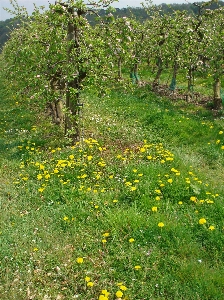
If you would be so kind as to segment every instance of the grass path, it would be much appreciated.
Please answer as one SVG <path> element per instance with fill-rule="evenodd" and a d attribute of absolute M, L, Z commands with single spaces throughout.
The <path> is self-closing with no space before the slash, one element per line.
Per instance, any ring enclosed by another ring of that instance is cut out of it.
<path fill-rule="evenodd" d="M 224 286 L 223 245 L 224 214 L 223 207 L 224 192 L 223 188 L 224 142 L 223 137 L 224 125 L 222 119 L 215 119 L 205 111 L 193 106 L 187 106 L 182 102 L 170 103 L 164 99 L 156 97 L 145 89 L 138 90 L 133 94 L 114 93 L 111 98 L 97 98 L 85 96 L 83 119 L 84 125 L 84 142 L 71 147 L 62 138 L 56 139 L 60 132 L 55 133 L 47 120 L 38 120 L 25 102 L 6 93 L 1 81 L 0 95 L 1 101 L 0 121 L 1 199 L 1 279 L 0 296 L 1 300 L 16 299 L 65 299 L 98 300 L 127 299 L 131 300 L 168 299 L 223 299 Z"/>

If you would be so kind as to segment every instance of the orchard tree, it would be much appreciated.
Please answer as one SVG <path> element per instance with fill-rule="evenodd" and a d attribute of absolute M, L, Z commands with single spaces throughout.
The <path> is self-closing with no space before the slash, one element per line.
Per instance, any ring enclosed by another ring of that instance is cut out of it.
<path fill-rule="evenodd" d="M 210 42 L 206 44 L 206 49 L 208 62 L 211 74 L 213 78 L 213 93 L 214 109 L 221 109 L 223 105 L 221 95 L 221 79 L 223 78 L 224 70 L 224 42 L 223 38 L 224 34 L 224 8 L 220 8 L 213 11 L 209 11 L 207 14 L 208 26 L 208 31 L 210 34 Z"/>
<path fill-rule="evenodd" d="M 148 61 L 154 62 L 157 70 L 155 76 L 153 83 L 154 86 L 158 86 L 160 78 L 168 59 L 167 54 L 167 40 L 169 33 L 170 28 L 169 23 L 170 16 L 166 15 L 162 15 L 160 9 L 150 3 L 148 6 L 144 6 L 149 16 L 149 20 L 146 21 L 144 25 L 145 31 L 146 32 L 144 41 L 145 49 L 145 56 Z"/>
<path fill-rule="evenodd" d="M 16 10 L 17 18 L 22 17 L 22 24 L 19 29 L 14 31 L 11 38 L 4 48 L 3 55 L 6 62 L 6 69 L 8 77 L 13 85 L 16 81 L 18 93 L 25 90 L 31 98 L 40 100 L 51 107 L 55 122 L 60 124 L 65 123 L 65 133 L 74 142 L 80 138 L 79 128 L 78 124 L 80 105 L 80 97 L 82 89 L 88 84 L 102 84 L 102 73 L 104 77 L 104 82 L 107 75 L 109 62 L 105 58 L 105 47 L 106 43 L 89 24 L 86 17 L 88 13 L 96 14 L 96 9 L 109 6 L 113 1 L 107 0 L 101 0 L 97 2 L 89 2 L 86 4 L 81 0 L 70 0 L 65 3 L 61 1 L 56 1 L 55 5 L 51 5 L 48 11 L 41 13 L 37 7 L 29 18 L 25 10 L 18 7 L 16 0 L 10 0 Z"/>

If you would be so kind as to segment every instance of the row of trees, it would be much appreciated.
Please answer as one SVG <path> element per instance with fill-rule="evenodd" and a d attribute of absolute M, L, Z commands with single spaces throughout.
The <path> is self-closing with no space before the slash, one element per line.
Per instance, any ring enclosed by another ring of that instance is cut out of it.
<path fill-rule="evenodd" d="M 11 33 L 11 38 L 6 44 L 3 50 L 3 58 L 5 62 L 5 71 L 7 79 L 14 88 L 42 104 L 43 108 L 46 104 L 51 109 L 54 122 L 65 125 L 65 133 L 75 141 L 79 138 L 78 114 L 80 107 L 80 96 L 83 89 L 89 89 L 93 86 L 105 91 L 115 83 L 124 85 L 131 80 L 122 74 L 122 70 L 128 70 L 133 82 L 139 83 L 138 69 L 140 65 L 148 65 L 148 69 L 156 66 L 155 76 L 153 84 L 157 86 L 165 65 L 172 68 L 172 82 L 170 89 L 174 90 L 176 85 L 176 77 L 180 69 L 185 69 L 187 73 L 188 87 L 188 98 L 192 97 L 192 88 L 194 84 L 194 70 L 209 74 L 213 77 L 214 87 L 214 104 L 216 108 L 220 108 L 222 104 L 220 93 L 224 62 L 224 8 L 219 8 L 214 10 L 206 9 L 211 3 L 194 4 L 198 10 L 196 16 L 191 16 L 185 11 L 175 11 L 171 14 L 161 14 L 157 7 L 150 3 L 144 8 L 148 15 L 148 19 L 144 22 L 139 22 L 135 18 L 119 17 L 114 17 L 110 0 L 101 0 L 85 4 L 83 0 L 57 1 L 55 5 L 50 5 L 49 10 L 43 12 L 36 7 L 31 17 L 24 15 L 25 11 L 18 7 L 16 0 L 11 0 L 12 5 L 17 13 L 16 17 L 21 17 L 21 25 Z M 102 8 L 106 9 L 105 17 L 100 17 L 97 13 L 97 9 Z M 95 25 L 90 25 L 87 18 L 88 14 L 95 18 Z"/>
<path fill-rule="evenodd" d="M 160 13 L 168 15 L 173 13 L 173 11 L 184 11 L 192 16 L 197 14 L 198 10 L 196 6 L 192 3 L 187 3 L 177 4 L 179 3 L 167 4 L 163 3 L 157 8 L 162 12 Z M 125 16 L 130 18 L 135 17 L 139 21 L 143 22 L 148 19 L 148 15 L 145 9 L 141 7 L 130 7 L 126 8 L 116 8 L 113 14 L 116 18 L 121 18 Z M 16 25 L 17 21 L 13 21 L 13 19 L 9 19 L 4 21 L 0 21 L 0 52 L 5 43 L 9 38 L 12 27 Z M 218 8 L 224 6 L 224 1 L 220 1 L 216 2 L 211 2 L 206 8 L 213 10 Z M 88 15 L 87 18 L 91 25 L 96 23 L 94 16 Z M 106 13 L 106 9 L 101 9 L 97 12 L 101 17 L 105 17 Z"/>

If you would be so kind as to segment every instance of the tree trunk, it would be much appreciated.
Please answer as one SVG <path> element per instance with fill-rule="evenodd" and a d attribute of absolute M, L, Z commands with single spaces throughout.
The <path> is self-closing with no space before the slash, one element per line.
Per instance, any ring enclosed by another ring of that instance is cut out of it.
<path fill-rule="evenodd" d="M 159 80 L 163 70 L 163 66 L 161 57 L 157 57 L 157 66 L 158 68 L 156 76 L 153 82 L 153 86 L 157 86 L 159 84 Z"/>
<path fill-rule="evenodd" d="M 50 84 L 54 99 L 50 104 L 51 113 L 52 117 L 52 120 L 55 124 L 60 125 L 63 123 L 64 119 L 63 105 L 63 101 L 60 99 L 61 93 L 62 95 L 62 90 L 59 83 L 59 77 L 58 79 L 55 75 L 50 81 Z"/>
<path fill-rule="evenodd" d="M 193 97 L 193 93 L 194 79 L 193 69 L 191 65 L 188 70 L 188 90 L 186 99 L 188 103 Z"/>
<path fill-rule="evenodd" d="M 178 67 L 178 63 L 176 61 L 174 62 L 173 71 L 172 80 L 170 85 L 169 88 L 171 91 L 174 91 L 176 87 L 176 79 Z"/>
<path fill-rule="evenodd" d="M 80 82 L 79 74 L 78 57 L 75 57 L 75 62 L 72 56 L 72 51 L 75 47 L 78 56 L 79 50 L 79 31 L 77 27 L 77 21 L 73 18 L 79 18 L 79 16 L 74 16 L 74 8 L 68 8 L 68 12 L 70 13 L 71 17 L 71 21 L 68 25 L 67 36 L 68 45 L 67 52 L 67 57 L 68 69 L 70 64 L 74 66 L 74 71 L 75 75 L 73 75 L 73 79 L 69 79 L 67 83 L 66 98 L 66 106 L 65 129 L 65 135 L 72 139 L 73 144 L 74 143 L 79 140 L 80 136 L 79 128 L 78 123 L 79 108 Z"/>
<path fill-rule="evenodd" d="M 218 110 L 222 108 L 221 90 L 221 83 L 220 78 L 217 78 L 217 76 L 214 80 L 213 90 L 214 92 L 214 109 Z"/>
<path fill-rule="evenodd" d="M 132 79 L 132 83 L 140 84 L 140 78 L 138 74 L 138 63 L 136 62 L 133 66 L 131 70 L 131 72 L 130 76 Z"/>
<path fill-rule="evenodd" d="M 122 79 L 122 60 L 120 56 L 118 59 L 118 79 Z"/>
<path fill-rule="evenodd" d="M 50 110 L 50 114 L 52 117 L 53 124 L 54 123 L 58 125 L 60 125 L 62 124 L 64 120 L 63 105 L 62 101 L 60 99 L 55 101 L 49 104 Z"/>

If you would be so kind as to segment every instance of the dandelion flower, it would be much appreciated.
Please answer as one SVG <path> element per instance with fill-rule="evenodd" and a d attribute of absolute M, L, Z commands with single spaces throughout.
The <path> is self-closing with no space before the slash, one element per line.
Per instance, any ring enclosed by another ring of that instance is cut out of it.
<path fill-rule="evenodd" d="M 101 295 L 102 294 L 107 297 L 111 294 L 105 289 L 101 291 Z"/>
<path fill-rule="evenodd" d="M 158 227 L 162 228 L 163 226 L 164 228 L 164 223 L 163 222 L 159 222 L 158 225 Z"/>
<path fill-rule="evenodd" d="M 130 238 L 129 241 L 131 243 L 133 243 L 135 241 L 134 238 Z"/>
<path fill-rule="evenodd" d="M 213 230 L 215 230 L 215 226 L 211 225 L 211 227 L 210 225 L 208 229 L 212 231 Z"/>
<path fill-rule="evenodd" d="M 191 196 L 190 199 L 191 201 L 196 203 L 197 202 L 197 198 L 195 196 Z"/>
<path fill-rule="evenodd" d="M 82 264 L 84 261 L 85 260 L 81 257 L 78 257 L 76 260 L 77 263 Z"/>
<path fill-rule="evenodd" d="M 85 280 L 86 282 L 90 282 L 91 278 L 87 276 L 86 275 Z"/>
<path fill-rule="evenodd" d="M 108 232 L 106 232 L 102 235 L 105 237 L 109 237 L 110 235 L 110 233 Z"/>
<path fill-rule="evenodd" d="M 133 268 L 136 270 L 140 270 L 141 268 L 141 266 L 137 265 Z"/>
<path fill-rule="evenodd" d="M 157 189 L 154 191 L 158 194 L 161 194 L 161 190 Z"/>
<path fill-rule="evenodd" d="M 93 287 L 94 283 L 90 281 L 87 283 L 88 288 L 89 287 Z"/>
<path fill-rule="evenodd" d="M 42 179 L 42 175 L 40 174 L 38 174 L 37 177 L 38 180 L 41 180 Z"/>
<path fill-rule="evenodd" d="M 157 212 L 158 209 L 155 205 L 153 208 L 152 206 L 152 211 L 155 212 Z"/>
<path fill-rule="evenodd" d="M 121 298 L 123 296 L 123 292 L 119 290 L 116 292 L 116 297 L 119 298 Z"/>
<path fill-rule="evenodd" d="M 125 291 L 127 290 L 127 287 L 123 285 L 121 285 L 119 286 L 120 290 Z"/>
<path fill-rule="evenodd" d="M 100 295 L 98 299 L 99 300 L 108 300 L 109 298 L 103 295 Z"/>
<path fill-rule="evenodd" d="M 207 222 L 205 218 L 201 218 L 200 220 L 199 218 L 199 224 L 202 225 L 206 223 Z"/>

